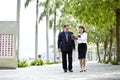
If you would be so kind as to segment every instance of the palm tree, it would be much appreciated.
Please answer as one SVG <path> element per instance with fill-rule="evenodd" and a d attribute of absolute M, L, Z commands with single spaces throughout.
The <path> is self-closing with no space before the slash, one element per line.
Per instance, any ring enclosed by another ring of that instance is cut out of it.
<path fill-rule="evenodd" d="M 56 62 L 56 10 L 57 4 L 56 6 L 57 2 L 56 4 L 57 1 L 55 0 L 54 3 L 55 4 L 54 11 L 54 26 L 53 30 L 54 34 L 54 40 L 53 38 L 54 44 L 54 62 Z"/>
<path fill-rule="evenodd" d="M 35 52 L 36 50 L 35 55 L 36 60 L 37 58 L 38 44 L 37 46 L 38 42 L 38 7 L 40 6 L 44 6 L 44 11 L 40 14 L 39 21 L 39 23 L 42 19 L 42 18 L 46 16 L 46 45 L 47 49 L 46 47 L 47 55 L 47 61 L 49 61 L 49 42 L 48 35 L 49 29 L 48 31 L 49 23 L 49 4 L 50 0 L 46 0 L 45 2 L 40 2 L 40 3 L 38 6 L 39 1 L 37 0 L 36 5 L 36 29 L 35 33 L 36 31 L 35 44 Z M 27 7 L 32 0 L 26 0 L 25 7 Z"/>
<path fill-rule="evenodd" d="M 41 14 L 39 18 L 39 22 L 44 18 L 42 17 L 46 17 L 46 44 L 47 58 L 47 62 L 49 62 L 49 35 L 48 37 L 49 33 L 49 17 L 50 11 L 49 13 L 50 7 L 49 9 L 50 0 L 48 0 L 44 2 L 39 3 L 41 4 L 39 5 L 44 7 L 44 10 Z"/>
<path fill-rule="evenodd" d="M 18 28 L 18 37 L 17 50 L 17 59 L 19 59 L 19 23 L 20 17 L 19 19 L 20 15 L 20 6 L 21 0 L 17 0 L 17 16 Z"/>
<path fill-rule="evenodd" d="M 39 0 L 36 0 L 36 19 L 35 32 L 35 59 L 37 59 L 38 51 L 38 14 L 39 10 L 38 12 L 38 6 Z M 28 6 L 31 1 L 34 1 L 32 0 L 26 0 L 25 4 L 25 8 Z"/>
<path fill-rule="evenodd" d="M 54 11 L 53 9 L 54 13 L 54 20 L 53 18 L 54 23 L 53 32 L 54 36 L 53 34 L 54 40 L 53 38 L 54 48 L 54 62 L 56 62 L 56 26 L 57 28 L 56 23 L 57 25 L 56 21 L 57 23 L 56 17 L 57 19 L 57 10 L 61 11 L 60 10 L 61 6 L 62 6 L 64 1 L 59 0 L 55 0 L 53 1 L 54 3 Z M 59 14 L 59 13 L 58 12 L 58 14 Z"/>
<path fill-rule="evenodd" d="M 56 62 L 56 9 L 58 5 L 56 3 L 58 2 L 58 4 L 61 4 L 59 3 L 60 2 L 60 0 L 57 0 L 57 2 L 56 2 L 56 0 L 47 0 L 45 3 L 41 3 L 42 6 L 44 6 L 44 10 L 39 18 L 39 21 L 42 20 L 43 17 L 46 16 L 46 22 L 47 24 L 46 25 L 48 25 L 50 23 L 50 28 L 52 28 L 53 27 L 53 32 L 54 32 L 54 35 L 53 36 L 54 38 L 53 42 L 54 42 L 54 62 Z M 47 36 L 46 38 L 47 38 L 47 60 L 50 60 L 48 59 L 49 58 L 49 53 L 48 53 L 48 50 L 49 50 L 48 48 L 50 47 L 48 47 L 48 26 L 46 26 L 46 28 L 47 30 L 46 30 L 46 36 Z M 50 19 L 50 21 L 48 20 L 49 18 L 48 17 L 52 16 L 52 15 L 55 16 Z M 53 27 L 53 23 L 54 23 L 54 27 Z M 51 1 L 51 2 L 50 2 Z M 59 2 L 58 1 L 59 1 Z M 54 3 L 54 4 L 53 3 Z"/>

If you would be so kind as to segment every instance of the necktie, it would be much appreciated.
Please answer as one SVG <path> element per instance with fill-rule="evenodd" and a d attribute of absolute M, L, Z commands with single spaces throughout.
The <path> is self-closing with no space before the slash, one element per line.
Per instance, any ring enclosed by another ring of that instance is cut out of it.
<path fill-rule="evenodd" d="M 68 34 L 66 34 L 66 40 L 68 43 Z"/>

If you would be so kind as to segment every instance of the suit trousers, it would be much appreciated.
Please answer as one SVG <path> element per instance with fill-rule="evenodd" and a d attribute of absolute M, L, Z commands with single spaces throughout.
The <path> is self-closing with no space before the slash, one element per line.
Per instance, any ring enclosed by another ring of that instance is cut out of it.
<path fill-rule="evenodd" d="M 64 70 L 68 70 L 67 69 L 71 70 L 72 68 L 72 51 L 65 51 L 63 52 L 62 53 L 62 65 Z M 67 65 L 67 60 L 68 62 L 68 68 Z M 68 54 L 68 58 L 67 56 Z"/>

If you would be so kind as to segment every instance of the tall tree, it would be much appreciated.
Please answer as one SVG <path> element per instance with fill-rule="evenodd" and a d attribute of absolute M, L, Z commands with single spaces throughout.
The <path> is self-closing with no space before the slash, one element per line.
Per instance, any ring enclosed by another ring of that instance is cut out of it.
<path fill-rule="evenodd" d="M 53 40 L 54 46 L 54 62 L 56 62 L 56 12 L 57 4 L 56 0 L 54 0 L 54 26 L 53 30 L 54 36 L 53 34 L 54 38 Z"/>
<path fill-rule="evenodd" d="M 112 26 L 110 26 L 110 31 L 109 29 L 110 33 L 110 46 L 109 50 L 110 48 L 109 53 L 109 60 L 107 61 L 111 62 L 112 60 L 112 48 L 113 40 L 114 28 L 113 30 Z"/>
<path fill-rule="evenodd" d="M 108 42 L 107 35 L 104 41 L 104 61 L 106 61 L 107 50 Z"/>
<path fill-rule="evenodd" d="M 40 3 L 40 7 L 44 7 L 44 9 L 42 13 L 40 14 L 39 18 L 39 22 L 44 18 L 42 17 L 46 17 L 46 46 L 47 58 L 47 62 L 49 62 L 49 15 L 51 14 L 50 9 L 51 9 L 50 6 L 50 0 L 45 0 L 47 1 L 43 2 Z"/>
<path fill-rule="evenodd" d="M 17 19 L 16 19 L 18 23 L 18 38 L 17 49 L 18 49 L 17 52 L 17 58 L 19 61 L 19 30 L 20 18 L 20 8 L 21 0 L 17 0 Z"/>
<path fill-rule="evenodd" d="M 116 42 L 117 46 L 117 61 L 119 61 L 120 63 L 120 8 L 115 10 L 116 16 L 116 32 L 117 42 L 116 40 L 117 44 Z"/>

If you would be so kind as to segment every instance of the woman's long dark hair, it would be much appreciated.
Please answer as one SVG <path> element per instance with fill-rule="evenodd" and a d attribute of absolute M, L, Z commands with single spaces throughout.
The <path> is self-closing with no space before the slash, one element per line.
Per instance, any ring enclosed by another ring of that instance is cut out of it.
<path fill-rule="evenodd" d="M 82 26 L 80 26 L 78 27 L 83 29 L 83 34 L 85 32 L 85 28 Z"/>

